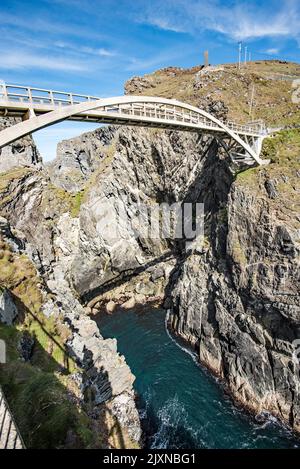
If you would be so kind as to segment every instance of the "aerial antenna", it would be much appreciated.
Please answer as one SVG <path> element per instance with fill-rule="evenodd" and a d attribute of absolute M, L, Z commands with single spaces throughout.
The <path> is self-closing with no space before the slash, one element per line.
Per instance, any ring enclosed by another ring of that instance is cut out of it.
<path fill-rule="evenodd" d="M 204 63 L 205 67 L 208 67 L 209 65 L 209 52 L 207 49 L 204 53 Z"/>
<path fill-rule="evenodd" d="M 247 65 L 247 56 L 248 48 L 249 47 L 245 46 L 245 65 Z"/>
<path fill-rule="evenodd" d="M 241 65 L 242 49 L 242 42 L 239 42 L 239 51 L 238 66 L 239 71 L 241 69 Z"/>

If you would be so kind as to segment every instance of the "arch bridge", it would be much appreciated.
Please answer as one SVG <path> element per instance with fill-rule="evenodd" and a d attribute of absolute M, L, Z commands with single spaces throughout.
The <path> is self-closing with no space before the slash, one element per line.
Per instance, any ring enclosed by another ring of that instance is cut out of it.
<path fill-rule="evenodd" d="M 268 164 L 269 160 L 260 159 L 263 140 L 268 134 L 264 124 L 260 121 L 243 125 L 232 122 L 222 122 L 212 115 L 201 109 L 176 100 L 157 97 L 137 96 L 124 96 L 108 98 L 100 98 L 92 96 L 0 83 L 0 115 L 11 117 L 22 117 L 21 122 L 0 131 L 0 148 L 12 143 L 18 139 L 41 129 L 62 121 L 67 120 L 124 125 L 150 127 L 206 133 L 214 135 L 227 153 L 234 162 L 244 165 L 259 165 Z"/>

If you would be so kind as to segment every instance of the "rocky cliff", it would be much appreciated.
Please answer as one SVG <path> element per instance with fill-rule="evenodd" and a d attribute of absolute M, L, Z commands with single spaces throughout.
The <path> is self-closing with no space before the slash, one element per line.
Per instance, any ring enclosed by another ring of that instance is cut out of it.
<path fill-rule="evenodd" d="M 229 390 L 239 402 L 257 413 L 269 412 L 299 431 L 300 427 L 299 390 L 299 364 L 295 357 L 294 341 L 299 338 L 300 312 L 299 290 L 300 286 L 299 255 L 300 244 L 299 231 L 299 216 L 300 202 L 298 162 L 293 161 L 281 171 L 279 167 L 248 171 L 240 175 L 230 187 L 226 206 L 219 206 L 208 225 L 205 249 L 202 255 L 191 255 L 181 265 L 178 278 L 174 280 L 169 320 L 173 329 L 195 347 L 199 356 L 199 360 L 224 380 Z"/>
<path fill-rule="evenodd" d="M 88 316 L 104 309 L 111 313 L 119 303 L 125 309 L 150 301 L 162 301 L 168 310 L 170 327 L 196 349 L 202 363 L 223 378 L 225 384 L 237 400 L 257 413 L 270 412 L 299 431 L 299 370 L 293 347 L 293 340 L 299 337 L 300 314 L 299 309 L 299 157 L 300 139 L 298 130 L 285 131 L 265 142 L 264 153 L 273 160 L 271 166 L 239 172 L 230 163 L 216 140 L 208 136 L 191 133 L 109 127 L 60 143 L 56 160 L 41 171 L 25 168 L 9 171 L 0 177 L 1 213 L 17 231 L 17 238 L 37 268 L 39 274 L 53 298 L 45 302 L 43 311 L 46 316 L 54 310 L 61 317 L 71 334 L 66 343 L 74 357 L 86 370 L 86 387 L 93 396 L 94 410 L 104 401 L 130 432 L 130 437 L 137 442 L 140 435 L 132 391 L 133 378 L 124 361 L 117 353 L 115 341 L 104 341 Z M 126 92 L 175 97 L 201 106 L 221 118 L 230 117 L 248 121 L 248 98 L 253 82 L 265 99 L 265 105 L 256 108 L 256 117 L 264 117 L 268 123 L 282 125 L 298 123 L 299 106 L 287 101 L 291 93 L 291 79 L 299 70 L 298 64 L 254 63 L 239 77 L 235 67 L 229 66 L 206 70 L 199 67 L 188 70 L 169 68 L 145 77 L 136 77 L 126 84 Z M 134 222 L 139 203 L 150 207 L 157 203 L 204 202 L 205 212 L 205 234 L 201 249 L 187 251 L 180 240 L 147 237 L 148 218 L 138 225 Z"/>
<path fill-rule="evenodd" d="M 116 132 L 114 159 L 93 187 L 88 190 L 79 216 L 79 255 L 73 250 L 74 258 L 68 267 L 74 287 L 85 300 L 101 293 L 101 286 L 105 287 L 129 269 L 134 272 L 151 260 L 161 261 L 161 256 L 168 251 L 176 261 L 174 272 L 169 284 L 165 285 L 166 305 L 170 311 L 170 326 L 197 349 L 200 361 L 221 377 L 237 400 L 258 413 L 270 412 L 299 430 L 298 368 L 293 359 L 293 342 L 299 335 L 299 163 L 297 157 L 299 133 L 295 131 L 282 134 L 277 141 L 272 141 L 272 148 L 280 151 L 280 162 L 263 169 L 252 169 L 235 176 L 215 141 L 191 135 L 172 133 L 153 133 L 120 129 Z M 167 246 L 152 240 L 145 243 L 142 236 L 138 240 L 125 236 L 114 245 L 109 242 L 110 231 L 102 230 L 100 239 L 95 227 L 104 214 L 95 207 L 95 199 L 110 201 L 110 213 L 112 217 L 115 203 L 125 192 L 127 196 L 126 209 L 129 217 L 134 194 L 150 201 L 181 201 L 205 202 L 205 239 L 203 252 L 187 255 L 178 243 L 172 243 Z M 116 294 L 123 296 L 123 302 L 129 301 L 122 290 L 108 298 L 116 301 Z M 99 255 L 104 249 L 108 256 L 99 262 Z M 93 240 L 86 249 L 88 238 Z M 91 249 L 93 254 L 89 261 Z"/>
<path fill-rule="evenodd" d="M 52 185 L 47 172 L 33 162 L 27 161 L 23 167 L 14 168 L 0 174 L 0 208 L 1 212 L 0 223 L 0 336 L 6 342 L 9 351 L 7 364 L 1 365 L 0 378 L 27 447 L 137 447 L 141 440 L 141 431 L 133 387 L 134 377 L 124 359 L 117 351 L 116 341 L 103 339 L 94 321 L 89 318 L 65 274 L 68 255 L 76 239 L 80 202 L 78 198 L 59 188 Z M 38 405 L 33 414 L 26 402 L 36 399 L 32 394 L 44 381 L 48 383 L 49 393 L 59 392 L 62 407 L 59 411 L 52 395 L 41 389 L 41 406 L 47 400 L 52 415 L 44 415 Z M 55 421 L 55 412 L 62 415 L 56 430 L 49 428 L 52 417 Z M 29 155 L 34 145 L 30 138 L 24 144 L 24 153 Z M 11 155 L 3 155 L 3 163 L 7 162 Z M 25 382 L 19 378 L 20 374 L 26 376 Z M 27 363 L 20 363 L 20 357 Z M 59 238 L 63 230 L 63 239 Z M 31 421 L 34 415 L 37 421 Z"/>
<path fill-rule="evenodd" d="M 300 143 L 299 130 L 283 132 L 273 139 L 266 140 L 263 151 L 273 162 L 267 167 L 229 175 L 227 170 L 210 164 L 203 168 L 191 191 L 194 200 L 205 203 L 205 239 L 203 252 L 191 254 L 180 260 L 168 290 L 170 296 L 165 304 L 169 309 L 169 325 L 175 332 L 196 348 L 200 361 L 223 379 L 228 389 L 238 401 L 257 413 L 270 412 L 296 430 L 300 430 L 299 385 L 299 365 L 294 341 L 299 338 L 300 315 L 299 290 L 300 166 Z M 136 77 L 128 81 L 125 88 L 128 93 L 175 97 L 199 106 L 221 118 L 228 117 L 242 122 L 252 117 L 264 119 L 267 125 L 299 126 L 299 104 L 292 102 L 292 82 L 299 74 L 299 64 L 276 61 L 251 63 L 239 73 L 234 64 L 217 67 L 195 67 L 187 70 L 171 67 L 140 78 Z M 253 115 L 248 115 L 251 92 L 260 98 L 254 102 Z"/>

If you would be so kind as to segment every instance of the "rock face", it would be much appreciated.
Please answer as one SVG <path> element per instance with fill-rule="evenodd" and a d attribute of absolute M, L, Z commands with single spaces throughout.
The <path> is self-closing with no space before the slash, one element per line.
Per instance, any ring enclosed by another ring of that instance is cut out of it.
<path fill-rule="evenodd" d="M 125 86 L 125 93 L 128 94 L 135 94 L 140 93 L 146 89 L 152 86 L 151 81 L 148 79 L 144 77 L 135 76 L 128 81 Z"/>
<path fill-rule="evenodd" d="M 90 148 L 89 137 L 85 135 L 78 151 L 78 141 L 68 142 L 68 156 L 73 155 L 74 165 L 70 156 L 65 159 L 61 155 L 49 171 L 38 171 L 26 169 L 5 176 L 5 187 L 1 188 L 1 214 L 8 218 L 11 224 L 19 234 L 18 239 L 22 239 L 28 256 L 33 260 L 54 298 L 53 302 L 44 304 L 43 309 L 45 316 L 54 315 L 64 317 L 71 333 L 68 343 L 69 350 L 81 368 L 85 369 L 85 377 L 82 382 L 82 389 L 91 393 L 96 406 L 106 402 L 128 425 L 128 432 L 138 441 L 140 434 L 139 420 L 135 405 L 132 385 L 134 378 L 123 358 L 118 355 L 114 341 L 104 341 L 93 321 L 86 316 L 84 309 L 74 295 L 74 291 L 86 301 L 101 293 L 101 288 L 114 288 L 116 281 L 164 261 L 174 254 L 175 244 L 166 240 L 150 239 L 146 236 L 147 222 L 135 227 L 136 233 L 127 230 L 127 222 L 134 218 L 137 201 L 150 205 L 156 202 L 181 200 L 190 197 L 191 187 L 201 168 L 208 163 L 217 149 L 216 143 L 211 137 L 173 132 L 150 132 L 123 128 L 119 129 L 100 129 L 90 137 L 95 146 L 91 154 L 86 147 Z M 68 170 L 74 166 L 83 182 L 91 175 L 75 214 L 72 208 L 77 200 L 77 195 L 71 195 L 78 189 L 77 182 L 72 186 Z M 144 280 L 139 285 L 130 287 L 135 299 L 143 301 L 150 295 L 155 296 L 156 288 L 152 279 L 147 285 Z M 124 224 L 118 225 L 121 230 L 121 238 L 115 239 L 112 235 L 112 221 L 118 213 L 120 200 L 123 204 L 125 217 Z M 86 158 L 88 171 L 78 162 L 77 151 L 82 155 L 89 155 L 90 159 Z M 161 272 L 152 269 L 154 277 L 161 278 Z M 2 229 L 9 233 L 10 229 L 4 223 Z M 127 293 L 125 300 L 132 297 L 132 293 Z"/>
<path fill-rule="evenodd" d="M 54 241 L 59 268 L 82 298 L 87 301 L 100 294 L 103 288 L 115 286 L 115 281 L 128 272 L 135 272 L 154 259 L 162 258 L 170 251 L 177 259 L 177 267 L 167 290 L 171 292 L 166 302 L 170 310 L 170 324 L 177 333 L 189 341 L 198 351 L 200 361 L 223 378 L 235 398 L 256 412 L 269 411 L 299 430 L 299 378 L 293 358 L 293 341 L 299 335 L 299 288 L 297 232 L 288 219 L 278 215 L 278 194 L 274 180 L 261 173 L 258 191 L 238 182 L 233 184 L 234 176 L 212 138 L 173 132 L 150 132 L 140 129 L 114 129 L 114 137 L 108 140 L 113 143 L 99 159 L 95 156 L 94 174 L 81 206 L 78 219 L 73 219 L 65 214 L 59 218 Z M 180 244 L 147 239 L 143 232 L 132 236 L 125 223 L 119 238 L 113 238 L 112 223 L 119 209 L 117 202 L 122 201 L 126 216 L 130 221 L 134 215 L 134 202 L 139 199 L 146 203 L 183 200 L 204 203 L 206 218 L 204 250 L 187 255 Z M 162 274 L 158 268 L 147 283 L 137 282 L 134 293 L 144 298 L 153 293 L 153 281 Z M 76 140 L 68 142 L 67 151 L 77 162 L 78 154 L 87 154 L 88 137 L 84 136 L 85 147 Z M 92 132 L 90 141 L 100 141 L 100 156 L 103 148 L 102 141 L 108 131 L 99 129 L 96 137 Z M 135 307 L 135 297 L 124 295 L 124 309 Z M 60 155 L 61 166 L 58 184 L 64 188 L 65 169 Z M 287 283 L 288 295 L 282 292 L 282 280 L 285 272 L 289 272 Z M 82 179 L 86 177 L 83 168 L 78 166 Z M 103 222 L 108 215 L 110 224 Z"/>
<path fill-rule="evenodd" d="M 79 220 L 70 227 L 71 219 L 64 214 L 57 223 L 59 233 L 55 240 L 56 250 L 62 261 L 61 265 L 65 274 L 81 297 L 88 301 L 98 294 L 101 287 L 125 274 L 140 269 L 155 259 L 163 261 L 166 256 L 171 255 L 174 249 L 174 243 L 158 238 L 149 238 L 148 233 L 149 224 L 146 217 L 144 223 L 134 224 L 138 203 L 151 207 L 156 203 L 181 201 L 190 197 L 191 187 L 203 167 L 217 150 L 216 142 L 210 137 L 174 132 L 148 131 L 141 129 L 122 128 L 115 131 L 114 140 L 105 157 L 100 163 L 85 191 L 79 215 Z M 68 142 L 68 153 L 87 152 L 83 147 L 77 150 L 77 140 Z M 101 134 L 106 137 L 107 129 L 101 129 L 96 133 L 101 152 L 103 147 Z M 95 142 L 95 136 L 92 132 L 91 141 Z M 60 172 L 64 174 L 63 160 Z M 59 185 L 64 184 L 63 180 L 59 177 Z M 84 136 L 84 141 L 89 141 L 88 136 Z M 70 232 L 71 240 L 65 235 Z"/>
<path fill-rule="evenodd" d="M 17 254 L 29 256 L 36 263 L 41 275 L 41 287 L 44 299 L 42 310 L 46 317 L 51 317 L 57 323 L 63 322 L 68 328 L 67 348 L 70 356 L 73 357 L 80 370 L 76 378 L 77 384 L 80 388 L 82 405 L 87 394 L 90 405 L 93 410 L 93 418 L 97 420 L 100 416 L 103 407 L 110 410 L 113 425 L 116 419 L 124 432 L 129 436 L 129 444 L 139 444 L 141 437 L 141 432 L 139 416 L 135 404 L 135 397 L 133 389 L 134 376 L 125 361 L 124 357 L 118 354 L 116 340 L 110 339 L 104 340 L 99 331 L 95 322 L 87 316 L 84 309 L 74 295 L 58 266 L 48 261 L 44 262 L 43 256 L 47 257 L 48 251 L 39 250 L 44 246 L 38 243 L 36 248 L 34 244 L 35 238 L 31 235 L 31 244 L 26 242 L 24 234 L 22 241 L 13 234 L 9 223 L 2 216 L 0 222 L 1 232 L 1 241 L 8 243 Z M 5 289 L 0 291 L 0 321 L 10 326 L 18 315 L 18 310 L 9 291 Z M 18 351 L 21 359 L 26 361 L 30 359 L 34 342 L 30 336 L 23 334 L 20 339 L 18 346 Z M 39 207 L 36 199 L 32 199 L 36 202 L 31 205 L 26 208 L 33 211 Z M 40 182 L 40 176 L 31 175 L 32 183 Z M 37 210 L 37 218 L 42 229 L 44 221 Z M 23 186 L 22 198 L 26 193 Z M 124 402 L 128 403 L 128 407 L 124 407 Z M 28 229 L 33 233 L 32 226 Z M 39 190 L 43 190 L 42 183 Z M 19 188 L 22 192 L 22 183 Z M 44 266 L 48 266 L 47 271 Z"/>
<path fill-rule="evenodd" d="M 21 139 L 17 141 L 12 144 L 0 149 L 0 173 L 8 171 L 13 168 L 18 167 L 35 167 L 40 168 L 42 164 L 42 160 L 40 155 L 35 144 L 30 136 Z M 4 128 L 15 124 L 22 121 L 20 118 L 6 118 L 0 117 L 0 131 Z"/>
<path fill-rule="evenodd" d="M 106 155 L 106 148 L 114 141 L 115 133 L 113 127 L 106 127 L 70 140 L 65 140 L 59 143 L 57 147 L 57 155 L 55 160 L 47 165 L 51 180 L 58 186 L 71 192 L 77 192 L 83 189 L 86 182 L 99 165 Z"/>
<path fill-rule="evenodd" d="M 15 319 L 17 318 L 18 314 L 18 310 L 9 291 L 5 289 L 1 291 L 1 288 L 0 291 L 0 322 L 5 324 L 8 325 L 12 325 Z"/>
<path fill-rule="evenodd" d="M 200 255 L 191 255 L 182 263 L 178 278 L 174 280 L 170 313 L 170 326 L 181 336 L 190 342 L 198 352 L 200 361 L 224 379 L 230 391 L 238 401 L 257 413 L 268 411 L 299 431 L 300 424 L 299 363 L 295 358 L 293 343 L 300 335 L 300 320 L 299 233 L 296 223 L 287 216 L 287 207 L 280 209 L 270 196 L 263 176 L 255 189 L 238 181 L 228 190 L 228 200 L 225 211 L 216 206 L 211 220 L 205 252 Z"/>

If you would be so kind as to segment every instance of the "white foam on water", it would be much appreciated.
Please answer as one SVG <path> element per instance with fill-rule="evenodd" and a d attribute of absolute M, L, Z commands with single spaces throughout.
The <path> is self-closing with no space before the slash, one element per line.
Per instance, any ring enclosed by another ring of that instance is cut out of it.
<path fill-rule="evenodd" d="M 197 366 L 200 366 L 196 353 L 183 346 L 176 341 L 170 332 L 168 328 L 169 311 L 168 310 L 165 319 L 165 329 L 167 334 L 171 341 L 177 345 L 180 349 L 192 357 L 193 360 Z"/>

